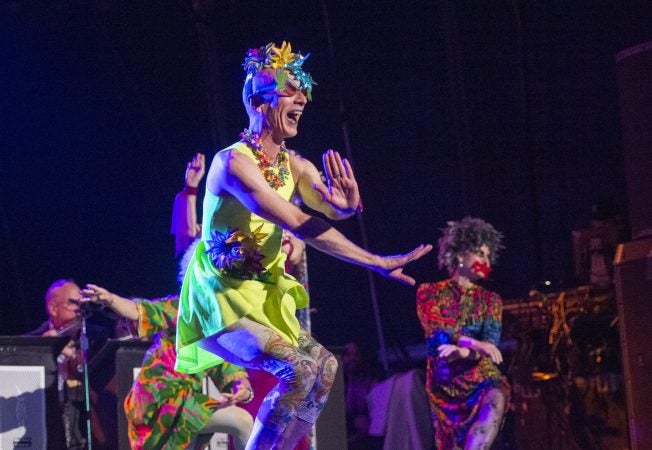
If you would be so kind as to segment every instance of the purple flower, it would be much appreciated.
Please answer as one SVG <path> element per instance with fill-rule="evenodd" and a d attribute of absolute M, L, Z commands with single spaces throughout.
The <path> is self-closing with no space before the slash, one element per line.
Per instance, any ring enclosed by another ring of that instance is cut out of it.
<path fill-rule="evenodd" d="M 232 229 L 228 228 L 224 233 L 214 229 L 206 243 L 208 248 L 205 253 L 209 256 L 213 265 L 220 270 L 233 277 L 243 279 L 254 279 L 265 280 L 270 276 L 261 262 L 266 257 L 258 251 L 262 240 L 268 234 L 260 232 L 261 227 L 251 233 L 243 233 L 238 228 Z"/>

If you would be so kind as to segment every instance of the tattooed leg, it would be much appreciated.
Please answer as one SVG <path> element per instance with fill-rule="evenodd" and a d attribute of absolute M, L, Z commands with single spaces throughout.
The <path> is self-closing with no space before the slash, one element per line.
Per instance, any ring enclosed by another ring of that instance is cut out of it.
<path fill-rule="evenodd" d="M 288 448 L 286 434 L 294 436 L 297 432 L 294 427 L 288 427 L 293 418 L 305 407 L 305 402 L 317 379 L 319 370 L 317 362 L 306 352 L 290 344 L 272 330 L 246 318 L 242 318 L 217 335 L 202 342 L 203 348 L 214 353 L 235 364 L 268 372 L 278 378 L 279 382 L 267 395 L 260 407 L 252 435 L 248 441 L 247 448 L 255 449 Z"/>
<path fill-rule="evenodd" d="M 293 417 L 286 430 L 283 443 L 289 448 L 295 448 L 303 436 L 305 436 L 316 422 L 318 417 L 325 405 L 330 391 L 333 385 L 338 365 L 336 358 L 327 350 L 306 332 L 302 329 L 299 336 L 299 348 L 313 358 L 317 362 L 318 372 L 314 385 L 304 400 L 299 404 L 295 417 Z"/>
<path fill-rule="evenodd" d="M 308 394 L 305 400 L 299 408 L 297 414 L 298 417 L 308 422 L 315 423 L 320 413 L 323 409 L 325 405 L 334 382 L 338 366 L 338 362 L 335 356 L 302 329 L 299 336 L 299 348 L 309 355 L 316 361 L 318 371 L 314 385 Z"/>
<path fill-rule="evenodd" d="M 477 418 L 469 430 L 466 436 L 464 450 L 489 450 L 499 431 L 504 413 L 506 399 L 504 394 L 498 389 L 493 389 L 489 390 L 482 400 L 479 409 Z"/>

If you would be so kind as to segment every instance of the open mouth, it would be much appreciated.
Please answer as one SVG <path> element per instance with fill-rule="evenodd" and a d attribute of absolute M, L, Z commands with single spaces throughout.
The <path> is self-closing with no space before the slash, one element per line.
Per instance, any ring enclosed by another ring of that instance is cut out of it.
<path fill-rule="evenodd" d="M 287 115 L 289 122 L 294 125 L 297 125 L 300 118 L 302 114 L 302 110 L 291 110 Z"/>

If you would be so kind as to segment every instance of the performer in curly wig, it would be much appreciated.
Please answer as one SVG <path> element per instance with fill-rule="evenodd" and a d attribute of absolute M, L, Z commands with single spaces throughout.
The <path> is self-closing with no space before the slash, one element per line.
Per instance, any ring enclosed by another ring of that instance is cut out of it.
<path fill-rule="evenodd" d="M 260 407 L 247 449 L 292 448 L 317 420 L 333 383 L 337 363 L 332 354 L 301 329 L 294 312 L 308 305 L 307 294 L 303 286 L 284 271 L 284 256 L 281 251 L 282 231 L 287 230 L 317 249 L 333 256 L 377 271 L 385 276 L 413 285 L 415 280 L 403 273 L 404 266 L 428 252 L 432 246 L 421 245 L 407 255 L 381 256 L 370 253 L 352 243 L 325 221 L 305 213 L 289 201 L 296 188 L 306 206 L 333 219 L 346 219 L 359 211 L 360 197 L 351 165 L 336 152 L 329 149 L 323 156 L 326 185 L 313 164 L 288 152 L 284 140 L 294 137 L 315 83 L 302 67 L 308 55 L 293 53 L 290 43 L 284 42 L 279 48 L 273 43 L 247 52 L 244 65 L 246 75 L 243 91 L 243 102 L 249 117 L 249 128 L 240 133 L 241 140 L 214 155 L 208 174 L 204 199 L 202 238 L 188 267 L 182 288 L 177 331 L 177 370 L 191 373 L 227 361 L 245 367 L 264 370 L 274 375 L 279 381 Z"/>
<path fill-rule="evenodd" d="M 496 366 L 502 362 L 502 356 L 497 346 L 500 341 L 502 305 L 499 295 L 481 287 L 476 283 L 487 278 L 502 246 L 502 235 L 482 219 L 467 217 L 460 221 L 448 223 L 439 242 L 438 267 L 448 269 L 451 278 L 438 282 L 421 284 L 417 291 L 417 313 L 423 327 L 428 344 L 426 387 L 430 403 L 437 447 L 442 450 L 462 447 L 466 449 L 489 449 L 498 434 L 509 396 L 509 385 Z"/>

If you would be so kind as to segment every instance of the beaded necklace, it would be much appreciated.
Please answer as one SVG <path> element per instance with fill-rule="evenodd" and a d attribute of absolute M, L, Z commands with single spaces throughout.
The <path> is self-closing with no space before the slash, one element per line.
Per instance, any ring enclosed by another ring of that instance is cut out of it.
<path fill-rule="evenodd" d="M 280 150 L 273 162 L 266 154 L 260 140 L 260 135 L 256 133 L 252 133 L 249 129 L 245 129 L 240 134 L 241 139 L 248 145 L 257 161 L 257 164 L 269 186 L 276 190 L 285 185 L 287 179 L 290 173 L 288 166 L 288 151 L 283 141 L 280 146 Z"/>

